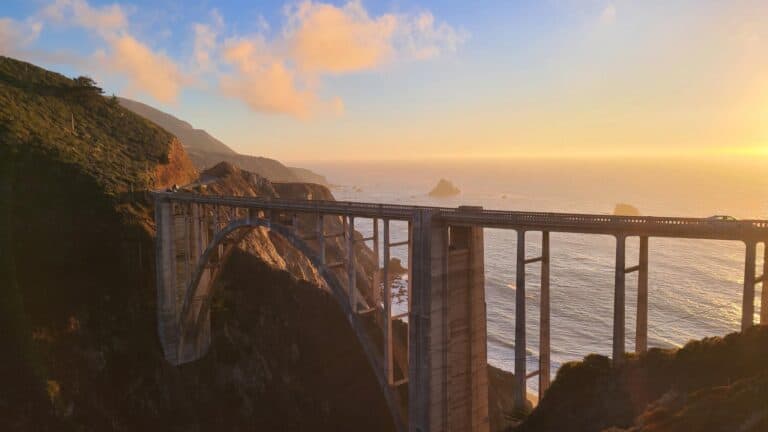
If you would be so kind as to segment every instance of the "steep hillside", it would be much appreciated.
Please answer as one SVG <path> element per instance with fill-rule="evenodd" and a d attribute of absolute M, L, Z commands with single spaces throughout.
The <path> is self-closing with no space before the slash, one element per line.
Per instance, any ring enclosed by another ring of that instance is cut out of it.
<path fill-rule="evenodd" d="M 322 176 L 307 169 L 288 167 L 276 160 L 263 157 L 244 155 L 237 153 L 226 145 L 203 130 L 194 128 L 188 123 L 169 114 L 142 103 L 121 97 L 117 99 L 122 106 L 161 126 L 178 137 L 183 144 L 189 156 L 197 168 L 201 170 L 209 168 L 221 162 L 227 162 L 277 182 L 302 182 L 322 184 L 327 184 L 327 180 Z"/>
<path fill-rule="evenodd" d="M 197 175 L 175 137 L 101 95 L 90 80 L 74 81 L 25 63 L 4 58 L 0 60 L 0 132 L 0 279 L 0 341 L 4 353 L 0 360 L 0 430 L 238 430 L 264 427 L 268 430 L 340 430 L 342 423 L 364 411 L 368 430 L 391 430 L 385 406 L 363 355 L 337 306 L 326 293 L 244 250 L 234 256 L 223 275 L 213 317 L 214 346 L 204 360 L 177 369 L 164 361 L 156 333 L 153 222 L 145 188 L 190 183 Z"/>
<path fill-rule="evenodd" d="M 196 172 L 173 135 L 141 117 L 121 107 L 115 99 L 103 97 L 93 82 L 86 78 L 73 80 L 56 73 L 43 70 L 32 65 L 5 57 L 0 57 L 0 136 L 3 154 L 24 158 L 46 157 L 74 166 L 92 178 L 110 194 L 118 194 L 135 190 L 156 188 L 173 181 L 190 181 L 196 177 Z M 170 166 L 176 172 L 168 172 Z"/>
<path fill-rule="evenodd" d="M 120 105 L 137 114 L 153 122 L 172 133 L 180 139 L 184 145 L 187 151 L 193 150 L 208 153 L 231 154 L 236 154 L 236 152 L 203 130 L 193 128 L 190 124 L 171 115 L 156 109 L 143 103 L 122 97 L 117 97 Z"/>
<path fill-rule="evenodd" d="M 734 333 L 722 338 L 716 337 L 690 342 L 678 350 L 652 349 L 638 357 L 630 358 L 620 366 L 613 366 L 608 358 L 591 354 L 582 362 L 569 363 L 562 366 L 547 395 L 516 432 L 563 431 L 591 431 L 616 430 L 682 432 L 693 431 L 730 431 L 759 432 L 767 430 L 768 418 L 768 326 L 756 326 L 743 333 Z"/>

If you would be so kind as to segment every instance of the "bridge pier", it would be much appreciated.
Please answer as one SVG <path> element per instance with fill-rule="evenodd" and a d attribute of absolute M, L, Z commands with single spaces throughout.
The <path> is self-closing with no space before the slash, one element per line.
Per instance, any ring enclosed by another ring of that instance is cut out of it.
<path fill-rule="evenodd" d="M 742 313 L 741 330 L 744 331 L 753 326 L 755 287 L 756 282 L 755 277 L 756 242 L 751 240 L 745 241 L 745 264 L 744 273 L 743 294 Z"/>
<path fill-rule="evenodd" d="M 622 363 L 625 350 L 625 276 L 626 272 L 625 245 L 625 235 L 618 234 L 616 238 L 615 275 L 614 307 L 613 324 L 613 347 L 612 358 L 615 363 Z"/>
<path fill-rule="evenodd" d="M 383 306 L 384 318 L 383 335 L 384 347 L 383 351 L 384 355 L 384 371 L 387 383 L 391 387 L 394 383 L 393 349 L 392 340 L 392 314 L 391 307 L 392 303 L 391 284 L 388 268 L 388 264 L 390 260 L 390 221 L 387 219 L 383 219 L 383 234 L 384 246 L 383 255 L 384 265 L 382 269 L 383 291 Z"/>
<path fill-rule="evenodd" d="M 540 309 L 540 344 L 539 367 L 539 401 L 543 397 L 550 385 L 551 354 L 550 339 L 550 250 L 549 243 L 550 233 L 544 230 L 542 233 L 541 288 Z"/>
<path fill-rule="evenodd" d="M 763 257 L 763 271 L 761 281 L 761 295 L 760 318 L 760 323 L 763 325 L 768 325 L 768 254 L 768 242 L 764 242 Z"/>
<path fill-rule="evenodd" d="M 635 349 L 636 353 L 642 353 L 647 351 L 648 345 L 648 250 L 648 236 L 641 236 L 639 250 L 638 280 L 637 299 L 636 324 L 636 342 Z"/>
<path fill-rule="evenodd" d="M 377 268 L 372 276 L 371 286 L 372 290 L 373 306 L 374 310 L 380 306 L 381 300 L 381 293 L 380 289 L 381 273 L 380 252 L 379 229 L 379 218 L 373 218 L 372 225 L 373 234 L 372 232 L 374 259 Z"/>
<path fill-rule="evenodd" d="M 157 202 L 155 207 L 157 260 L 156 273 L 158 288 L 158 331 L 165 358 L 174 365 L 194 360 L 204 354 L 209 349 L 211 338 L 209 322 L 210 316 L 209 310 L 203 306 L 210 294 L 211 269 L 206 267 L 200 270 L 200 285 L 202 289 L 196 297 L 192 298 L 186 316 L 181 316 L 189 281 L 198 269 L 198 259 L 208 243 L 208 223 L 203 207 L 197 203 L 174 204 L 170 201 L 162 200 Z M 179 334 L 179 326 L 182 319 L 188 322 L 198 321 L 201 325 L 188 335 Z"/>
<path fill-rule="evenodd" d="M 355 220 L 353 216 L 349 216 L 347 225 L 345 223 L 346 232 L 345 234 L 347 242 L 346 243 L 348 256 L 347 257 L 347 265 L 348 287 L 349 298 L 353 313 L 358 312 L 358 302 L 356 284 L 356 270 L 355 243 L 354 239 L 355 229 Z"/>
<path fill-rule="evenodd" d="M 550 312 L 550 233 L 542 230 L 542 244 L 540 257 L 526 258 L 525 245 L 525 230 L 518 230 L 517 234 L 515 324 L 515 357 L 514 361 L 515 387 L 513 396 L 516 409 L 521 410 L 525 408 L 527 400 L 527 380 L 537 375 L 539 379 L 539 399 L 548 389 L 551 381 Z M 526 265 L 541 262 L 540 275 L 540 324 L 539 329 L 540 343 L 538 371 L 527 373 L 527 344 L 526 301 L 525 295 L 526 287 Z"/>
<path fill-rule="evenodd" d="M 432 220 L 433 213 L 421 210 L 413 222 L 412 236 L 412 301 L 410 317 L 409 426 L 410 431 L 489 431 L 488 411 L 486 315 L 484 276 L 483 229 L 476 226 L 452 226 Z"/>
<path fill-rule="evenodd" d="M 517 237 L 516 270 L 516 281 L 515 288 L 516 292 L 515 307 L 515 347 L 514 372 L 516 385 L 514 393 L 514 404 L 517 409 L 521 409 L 525 407 L 527 397 L 526 380 L 526 367 L 527 353 L 526 330 L 525 263 L 526 259 L 525 252 L 525 230 L 517 230 Z"/>

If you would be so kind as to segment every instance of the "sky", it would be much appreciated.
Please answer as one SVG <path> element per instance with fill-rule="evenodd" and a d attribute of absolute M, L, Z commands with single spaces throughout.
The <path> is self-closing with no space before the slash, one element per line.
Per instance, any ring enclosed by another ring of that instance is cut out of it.
<path fill-rule="evenodd" d="M 0 54 L 23 59 L 70 76 L 89 75 L 108 92 L 146 102 L 209 132 L 239 152 L 277 158 L 284 161 L 353 160 L 650 157 L 768 157 L 768 3 L 764 0 L 648 0 L 362 1 L 305 1 L 119 0 L 2 0 L 0 7 Z"/>

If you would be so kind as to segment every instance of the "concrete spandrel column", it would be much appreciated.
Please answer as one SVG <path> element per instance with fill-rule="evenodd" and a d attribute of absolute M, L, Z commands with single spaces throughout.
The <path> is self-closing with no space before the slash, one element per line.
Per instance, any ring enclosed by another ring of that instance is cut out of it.
<path fill-rule="evenodd" d="M 514 370 L 516 387 L 514 390 L 514 404 L 517 409 L 521 409 L 525 407 L 527 397 L 526 380 L 526 362 L 527 358 L 526 333 L 525 261 L 525 231 L 519 230 L 517 234 L 516 275 L 515 328 L 515 349 Z"/>
<path fill-rule="evenodd" d="M 324 214 L 318 214 L 316 224 L 316 235 L 318 242 L 320 264 L 325 265 L 326 263 L 325 242 L 324 219 Z"/>
<path fill-rule="evenodd" d="M 648 237 L 643 235 L 640 240 L 638 279 L 637 304 L 636 331 L 636 344 L 635 349 L 636 353 L 642 353 L 647 351 L 648 347 Z"/>
<path fill-rule="evenodd" d="M 550 236 L 550 232 L 544 231 L 542 235 L 541 286 L 540 313 L 540 350 L 539 373 L 539 398 L 541 398 L 548 389 L 551 381 L 550 376 L 551 361 L 550 342 L 550 244 L 549 240 Z"/>
<path fill-rule="evenodd" d="M 348 220 L 347 245 L 348 256 L 347 260 L 348 266 L 347 270 L 348 274 L 348 286 L 350 303 L 353 312 L 357 312 L 356 274 L 356 264 L 354 242 L 355 225 L 353 216 L 349 216 Z"/>
<path fill-rule="evenodd" d="M 763 257 L 763 267 L 761 292 L 760 321 L 762 325 L 768 325 L 768 255 L 768 242 L 764 242 Z"/>
<path fill-rule="evenodd" d="M 379 222 L 378 218 L 374 218 L 372 222 L 373 236 L 373 243 L 374 259 L 376 267 L 375 268 L 371 283 L 372 289 L 373 307 L 378 308 L 381 301 L 380 279 L 381 277 L 380 249 L 379 232 Z"/>
<path fill-rule="evenodd" d="M 755 271 L 756 249 L 756 242 L 748 240 L 745 244 L 745 259 L 744 278 L 743 293 L 742 316 L 741 330 L 745 331 L 753 325 L 754 306 L 755 286 Z"/>
<path fill-rule="evenodd" d="M 384 358 L 385 375 L 390 386 L 394 383 L 393 366 L 392 339 L 392 328 L 391 307 L 392 301 L 391 290 L 391 286 L 387 264 L 390 258 L 390 234 L 389 230 L 390 226 L 389 220 L 383 219 L 383 236 L 384 246 L 383 255 L 385 264 L 382 269 L 383 293 L 383 301 L 384 325 L 383 332 L 384 350 L 383 348 Z"/>
<path fill-rule="evenodd" d="M 618 363 L 622 362 L 625 351 L 625 276 L 626 272 L 625 245 L 625 237 L 619 234 L 616 238 L 615 280 L 613 330 L 613 349 L 612 358 L 614 362 Z"/>

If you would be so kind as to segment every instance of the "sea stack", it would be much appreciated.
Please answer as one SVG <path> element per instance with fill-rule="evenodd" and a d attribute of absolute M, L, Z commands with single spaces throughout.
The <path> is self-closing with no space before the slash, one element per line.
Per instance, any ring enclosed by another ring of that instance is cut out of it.
<path fill-rule="evenodd" d="M 440 179 L 437 185 L 429 192 L 429 196 L 434 197 L 448 197 L 455 196 L 461 193 L 458 187 L 457 187 L 448 180 L 444 179 Z"/>
<path fill-rule="evenodd" d="M 641 216 L 640 212 L 637 208 L 632 205 L 625 203 L 619 203 L 615 206 L 613 214 L 617 216 Z"/>

